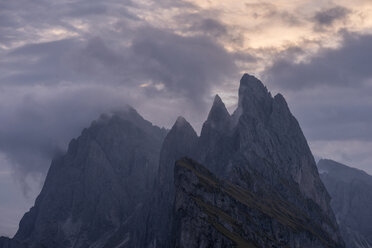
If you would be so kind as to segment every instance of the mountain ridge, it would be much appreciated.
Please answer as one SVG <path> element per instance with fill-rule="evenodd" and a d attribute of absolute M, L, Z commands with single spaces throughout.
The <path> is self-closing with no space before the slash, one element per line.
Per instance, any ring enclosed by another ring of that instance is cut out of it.
<path fill-rule="evenodd" d="M 273 97 L 260 80 L 245 73 L 240 82 L 238 107 L 231 116 L 220 98 L 216 96 L 207 119 L 204 123 L 199 137 L 184 117 L 178 117 L 171 130 L 160 129 L 144 119 L 132 107 L 121 113 L 103 115 L 88 128 L 84 129 L 80 137 L 71 141 L 67 153 L 53 162 L 41 193 L 32 209 L 23 217 L 12 244 L 23 243 L 29 248 L 50 247 L 94 248 L 99 247 L 125 247 L 148 248 L 183 246 L 179 234 L 184 232 L 184 225 L 179 225 L 180 215 L 173 210 L 178 206 L 194 206 L 195 199 L 189 197 L 180 205 L 176 198 L 179 193 L 178 168 L 176 162 L 179 158 L 187 156 L 204 165 L 207 180 L 218 178 L 217 188 L 200 188 L 200 198 L 206 200 L 210 194 L 209 189 L 216 191 L 225 190 L 233 185 L 234 197 L 219 194 L 215 196 L 227 197 L 232 204 L 226 207 L 224 211 L 232 211 L 235 207 L 245 205 L 236 198 L 240 194 L 245 197 L 252 196 L 258 202 L 263 202 L 261 211 L 254 205 L 244 206 L 245 211 L 255 208 L 253 217 L 263 221 L 251 226 L 249 219 L 245 219 L 238 213 L 233 217 L 239 219 L 246 230 L 260 230 L 266 238 L 262 239 L 241 230 L 246 242 L 262 246 L 274 240 L 272 244 L 294 247 L 326 247 L 326 243 L 319 241 L 325 238 L 332 247 L 344 247 L 329 201 L 329 196 L 319 177 L 315 162 L 298 122 L 290 112 L 284 98 L 280 94 Z M 284 211 L 284 205 L 311 220 L 312 225 L 323 230 L 324 234 L 308 231 L 298 236 L 290 221 L 283 221 L 283 215 L 270 215 L 269 211 L 276 211 L 270 204 Z M 195 227 L 192 218 L 185 221 L 190 228 L 210 229 L 207 222 L 197 222 L 203 226 Z M 232 233 L 224 243 L 218 243 L 212 247 L 228 247 L 236 236 Z M 207 232 L 199 242 L 213 244 Z M 194 185 L 192 180 L 185 188 L 192 189 Z M 274 200 L 269 204 L 268 199 Z"/>

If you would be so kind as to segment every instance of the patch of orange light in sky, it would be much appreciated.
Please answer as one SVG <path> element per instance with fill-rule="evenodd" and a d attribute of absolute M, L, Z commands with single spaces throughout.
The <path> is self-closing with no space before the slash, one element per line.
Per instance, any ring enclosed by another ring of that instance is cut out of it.
<path fill-rule="evenodd" d="M 239 26 L 244 33 L 245 42 L 244 46 L 249 47 L 254 49 L 272 47 L 279 49 L 284 48 L 289 44 L 295 44 L 300 43 L 305 40 L 321 40 L 327 46 L 333 46 L 337 45 L 337 38 L 333 37 L 340 28 L 346 28 L 351 31 L 364 31 L 371 32 L 372 26 L 372 1 L 360 0 L 351 1 L 347 0 L 341 0 L 337 1 L 337 5 L 332 4 L 332 1 L 317 0 L 313 1 L 297 0 L 257 1 L 252 1 L 231 0 L 231 1 L 217 0 L 209 1 L 191 0 L 189 1 L 205 10 L 216 10 L 219 14 L 219 18 L 225 23 L 231 25 Z M 334 7 L 337 6 L 343 6 L 351 10 L 347 21 L 343 23 L 337 23 L 328 31 L 326 35 L 316 31 L 311 20 L 316 12 L 325 9 Z M 301 23 L 300 25 L 286 23 L 277 16 L 281 14 L 286 15 L 292 15 L 298 19 Z"/>

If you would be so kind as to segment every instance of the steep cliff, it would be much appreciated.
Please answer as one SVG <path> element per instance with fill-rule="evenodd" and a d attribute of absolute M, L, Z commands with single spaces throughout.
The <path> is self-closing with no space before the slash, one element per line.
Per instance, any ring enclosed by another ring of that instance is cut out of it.
<path fill-rule="evenodd" d="M 243 188 L 269 197 L 274 196 L 289 203 L 316 222 L 320 227 L 328 232 L 334 241 L 341 245 L 342 241 L 333 212 L 330 206 L 330 198 L 319 176 L 314 159 L 306 140 L 297 121 L 291 113 L 283 96 L 279 94 L 273 97 L 262 83 L 255 77 L 245 74 L 240 81 L 238 109 L 230 116 L 225 114 L 224 107 L 219 100 L 215 101 L 208 119 L 203 126 L 198 149 L 201 153 L 196 158 L 210 170 L 217 175 Z M 212 116 L 219 116 L 219 118 L 209 118 Z"/>
<path fill-rule="evenodd" d="M 159 170 L 154 187 L 153 197 L 151 201 L 151 208 L 148 214 L 148 220 L 146 230 L 146 238 L 145 238 L 148 247 L 160 247 L 162 248 L 171 247 L 171 241 L 173 238 L 172 228 L 173 216 L 173 204 L 175 192 L 174 183 L 174 177 L 173 173 L 174 163 L 178 158 L 185 156 L 193 156 L 196 152 L 195 150 L 197 145 L 198 137 L 191 125 L 182 117 L 178 117 L 175 123 L 164 140 L 160 155 Z"/>
<path fill-rule="evenodd" d="M 307 247 L 311 248 L 322 247 L 341 247 L 340 243 L 335 242 L 329 233 L 325 230 L 312 218 L 288 202 L 273 195 L 268 195 L 246 189 L 229 181 L 219 179 L 203 166 L 187 157 L 176 162 L 175 171 L 175 181 L 176 189 L 174 227 L 176 231 L 174 247 L 184 248 L 189 247 L 253 247 Z"/>

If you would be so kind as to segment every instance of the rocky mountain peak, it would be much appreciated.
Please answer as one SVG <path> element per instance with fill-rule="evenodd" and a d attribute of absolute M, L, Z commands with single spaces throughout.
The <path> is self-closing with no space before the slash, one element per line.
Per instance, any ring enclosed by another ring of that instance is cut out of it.
<path fill-rule="evenodd" d="M 226 121 L 228 118 L 229 120 L 230 115 L 227 110 L 221 98 L 217 95 L 216 95 L 211 109 L 208 116 L 207 121 L 215 122 Z"/>
<path fill-rule="evenodd" d="M 93 121 L 90 128 L 91 130 L 98 129 L 104 126 L 123 125 L 121 124 L 125 123 L 133 125 L 146 132 L 147 134 L 152 135 L 154 127 L 156 130 L 159 127 L 154 126 L 152 123 L 145 119 L 138 113 L 136 109 L 129 105 L 126 105 L 123 109 L 110 112 L 102 114 L 100 116 L 97 120 Z M 163 139 L 168 131 L 163 128 L 161 128 Z"/>
<path fill-rule="evenodd" d="M 254 76 L 248 74 L 244 74 L 240 81 L 239 94 L 239 99 L 242 98 L 255 98 L 257 99 L 270 97 L 271 95 L 261 81 Z"/>
<path fill-rule="evenodd" d="M 208 115 L 208 117 L 203 126 L 201 136 L 203 136 L 206 132 L 210 132 L 212 128 L 212 130 L 222 131 L 226 132 L 228 129 L 230 125 L 230 115 L 225 106 L 225 105 L 221 99 L 217 94 L 214 99 L 214 101 L 210 111 Z"/>
<path fill-rule="evenodd" d="M 191 125 L 184 117 L 180 116 L 176 119 L 176 120 L 170 131 L 172 133 L 183 133 L 193 135 L 191 136 L 197 135 L 195 131 Z"/>
<path fill-rule="evenodd" d="M 186 119 L 181 116 L 179 116 L 171 129 L 165 138 L 161 150 L 159 168 L 159 183 L 167 185 L 168 188 L 172 184 L 173 180 L 173 171 L 172 167 L 173 167 L 174 160 L 180 157 L 193 154 L 198 137 L 195 131 L 191 125 Z"/>
<path fill-rule="evenodd" d="M 213 105 L 223 103 L 223 102 L 219 95 L 217 93 L 214 98 Z"/>
<path fill-rule="evenodd" d="M 98 120 L 94 121 L 98 123 L 103 123 L 108 121 L 113 118 L 119 118 L 123 120 L 140 120 L 145 121 L 144 119 L 132 106 L 128 105 L 122 109 L 113 111 L 106 113 L 101 114 Z"/>
<path fill-rule="evenodd" d="M 174 126 L 178 127 L 183 126 L 188 124 L 187 120 L 182 116 L 178 116 L 174 125 Z"/>
<path fill-rule="evenodd" d="M 267 117 L 267 114 L 271 112 L 273 98 L 266 88 L 260 80 L 253 76 L 248 74 L 244 74 L 240 81 L 238 107 L 234 114 L 234 119 L 238 119 L 242 114 L 253 116 L 256 118 L 263 119 Z"/>

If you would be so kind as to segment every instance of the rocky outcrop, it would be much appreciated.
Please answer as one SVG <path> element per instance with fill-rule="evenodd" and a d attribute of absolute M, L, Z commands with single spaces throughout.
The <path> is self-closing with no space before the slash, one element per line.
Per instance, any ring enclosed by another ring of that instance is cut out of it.
<path fill-rule="evenodd" d="M 191 159 L 184 158 L 176 162 L 175 171 L 175 181 L 176 189 L 174 226 L 176 231 L 175 247 L 185 248 L 190 247 L 219 247 L 299 247 L 303 248 L 330 247 L 340 247 L 340 244 L 335 242 L 332 237 L 310 217 L 289 203 L 273 195 L 264 195 L 248 190 L 228 181 L 222 180 L 216 177 L 204 167 Z"/>
<path fill-rule="evenodd" d="M 160 148 L 166 132 L 146 121 L 131 107 L 125 112 L 102 116 L 98 121 L 93 122 L 91 126 L 83 131 L 80 137 L 71 141 L 67 153 L 53 161 L 42 190 L 36 200 L 35 205 L 21 220 L 19 229 L 13 240 L 26 244 L 29 248 L 44 247 L 113 247 L 118 243 L 127 244 L 131 247 L 139 245 L 142 240 L 138 234 L 144 229 L 141 220 L 145 218 L 143 211 L 143 207 L 150 197 L 153 189 L 155 176 L 158 166 Z"/>
<path fill-rule="evenodd" d="M 372 177 L 363 171 L 353 168 L 347 166 L 331 160 L 323 159 L 318 162 L 318 167 L 322 180 L 331 196 L 331 204 L 339 224 L 342 235 L 348 248 L 371 248 L 372 246 L 372 190 Z"/>

